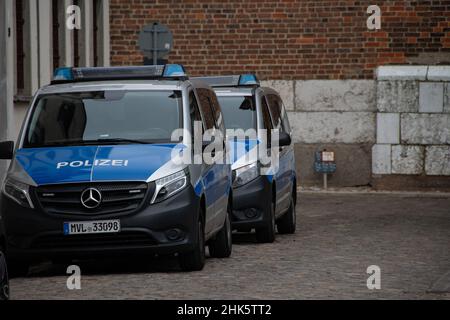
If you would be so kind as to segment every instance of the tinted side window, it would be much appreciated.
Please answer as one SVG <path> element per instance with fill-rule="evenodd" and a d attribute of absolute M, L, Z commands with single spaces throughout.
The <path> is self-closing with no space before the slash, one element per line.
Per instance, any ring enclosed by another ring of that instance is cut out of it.
<path fill-rule="evenodd" d="M 282 124 L 285 132 L 290 134 L 291 133 L 291 129 L 289 120 L 288 115 L 284 106 L 283 105 L 282 112 Z"/>
<path fill-rule="evenodd" d="M 190 109 L 191 127 L 192 133 L 194 133 L 194 122 L 199 121 L 197 122 L 202 122 L 202 120 L 198 105 L 197 100 L 193 91 L 192 90 L 189 96 Z"/>
<path fill-rule="evenodd" d="M 215 121 L 218 128 L 224 133 L 225 133 L 225 128 L 223 116 L 221 110 L 220 104 L 215 93 L 211 91 L 210 94 L 211 101 L 211 105 L 213 110 Z"/>
<path fill-rule="evenodd" d="M 198 98 L 199 96 L 200 109 L 203 116 L 204 122 L 207 130 L 215 127 L 215 121 L 213 111 L 211 104 L 210 91 L 206 89 L 202 88 L 198 88 L 197 90 Z"/>
<path fill-rule="evenodd" d="M 280 103 L 278 96 L 274 95 L 269 95 L 268 98 L 269 103 L 270 107 L 270 113 L 274 126 L 274 128 L 281 130 L 283 130 L 281 120 L 281 109 L 282 105 Z"/>
<path fill-rule="evenodd" d="M 264 126 L 267 132 L 267 140 L 268 144 L 270 144 L 271 138 L 271 131 L 273 128 L 268 105 L 266 101 L 265 97 L 262 97 L 262 102 L 261 100 L 262 106 L 262 110 L 263 120 Z"/>

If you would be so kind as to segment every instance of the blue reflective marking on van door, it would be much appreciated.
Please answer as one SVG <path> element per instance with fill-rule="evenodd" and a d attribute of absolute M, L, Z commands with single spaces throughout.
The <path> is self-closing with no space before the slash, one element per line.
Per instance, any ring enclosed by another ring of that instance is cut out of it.
<path fill-rule="evenodd" d="M 244 139 L 230 139 L 229 141 L 230 149 L 229 151 L 230 155 L 231 163 L 234 163 L 242 157 L 246 155 L 249 151 L 256 147 L 259 143 L 258 140 L 252 139 L 254 140 Z"/>
<path fill-rule="evenodd" d="M 215 187 L 216 189 L 215 182 L 217 173 L 217 169 L 214 168 L 214 166 L 208 166 L 208 167 L 202 178 L 202 183 L 204 187 L 205 198 L 206 206 L 209 207 L 213 205 L 215 203 L 217 195 L 216 196 Z"/>
<path fill-rule="evenodd" d="M 277 185 L 277 199 L 285 199 L 279 204 L 281 210 L 282 210 L 288 207 L 290 202 L 286 195 L 290 193 L 292 189 L 292 185 L 291 174 L 293 163 L 293 150 L 289 147 L 284 147 L 283 153 L 281 151 L 279 162 L 279 169 L 275 176 L 276 181 Z"/>
<path fill-rule="evenodd" d="M 196 195 L 200 197 L 203 191 L 203 186 L 201 180 L 199 180 L 196 185 L 194 189 Z"/>

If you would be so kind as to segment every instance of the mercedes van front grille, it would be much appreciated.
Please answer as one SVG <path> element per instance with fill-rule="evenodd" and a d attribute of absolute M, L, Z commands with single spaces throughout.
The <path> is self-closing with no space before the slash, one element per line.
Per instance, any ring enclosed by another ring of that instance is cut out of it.
<path fill-rule="evenodd" d="M 35 194 L 41 206 L 44 211 L 51 214 L 74 215 L 104 215 L 122 213 L 129 213 L 138 210 L 149 195 L 153 195 L 154 191 L 154 184 L 149 184 L 141 182 L 106 182 L 102 183 L 87 183 L 65 184 L 40 186 L 35 189 Z"/>

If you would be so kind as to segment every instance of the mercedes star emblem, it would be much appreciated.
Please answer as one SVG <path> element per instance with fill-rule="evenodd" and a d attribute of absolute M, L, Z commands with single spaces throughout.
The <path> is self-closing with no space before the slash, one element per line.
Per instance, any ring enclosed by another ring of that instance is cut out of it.
<path fill-rule="evenodd" d="M 100 191 L 95 188 L 89 188 L 85 190 L 84 190 L 82 194 L 81 195 L 81 202 L 84 207 L 88 209 L 94 209 L 98 207 L 101 204 L 102 198 Z"/>

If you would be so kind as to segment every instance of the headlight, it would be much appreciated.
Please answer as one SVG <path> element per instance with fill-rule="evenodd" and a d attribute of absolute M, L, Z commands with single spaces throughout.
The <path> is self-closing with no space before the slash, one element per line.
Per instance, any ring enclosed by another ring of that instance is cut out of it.
<path fill-rule="evenodd" d="M 29 194 L 29 187 L 28 185 L 12 179 L 8 177 L 4 182 L 2 190 L 4 195 L 16 202 L 20 205 L 24 207 L 30 208 L 34 208 L 31 200 Z"/>
<path fill-rule="evenodd" d="M 155 194 L 152 200 L 152 203 L 160 202 L 166 199 L 175 194 L 183 189 L 187 186 L 188 176 L 184 169 L 176 173 L 160 179 L 156 180 L 156 187 Z"/>
<path fill-rule="evenodd" d="M 246 184 L 257 178 L 259 175 L 259 170 L 257 163 L 253 163 L 253 164 L 242 167 L 233 171 L 233 187 L 238 187 Z"/>

